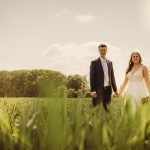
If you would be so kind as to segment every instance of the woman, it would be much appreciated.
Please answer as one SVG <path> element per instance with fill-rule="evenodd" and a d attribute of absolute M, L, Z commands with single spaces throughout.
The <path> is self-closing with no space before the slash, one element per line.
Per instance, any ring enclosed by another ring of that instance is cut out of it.
<path fill-rule="evenodd" d="M 141 101 L 145 102 L 149 96 L 150 91 L 150 87 L 149 80 L 148 70 L 146 66 L 142 64 L 142 60 L 141 55 L 137 52 L 133 52 L 131 55 L 130 62 L 129 60 L 129 65 L 127 69 L 124 81 L 119 93 L 119 95 L 123 95 L 122 94 L 125 90 L 125 94 L 131 99 L 133 111 L 134 111 L 138 103 Z"/>

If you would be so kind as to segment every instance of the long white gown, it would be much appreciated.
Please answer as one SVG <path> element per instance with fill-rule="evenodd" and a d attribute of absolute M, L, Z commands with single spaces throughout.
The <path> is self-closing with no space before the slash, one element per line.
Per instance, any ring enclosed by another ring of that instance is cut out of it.
<path fill-rule="evenodd" d="M 139 103 L 140 101 L 141 103 L 142 98 L 145 98 L 149 96 L 149 93 L 144 79 L 143 74 L 142 67 L 139 68 L 139 69 L 132 74 L 131 71 L 127 74 L 127 79 L 128 77 L 129 82 L 128 86 L 125 92 L 125 93 L 131 100 L 131 102 L 132 106 L 134 112 L 136 108 L 136 107 Z"/>

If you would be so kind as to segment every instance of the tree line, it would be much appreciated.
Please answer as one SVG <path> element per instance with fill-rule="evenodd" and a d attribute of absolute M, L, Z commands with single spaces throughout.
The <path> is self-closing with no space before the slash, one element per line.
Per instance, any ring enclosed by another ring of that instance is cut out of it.
<path fill-rule="evenodd" d="M 4 71 L 0 71 L 0 97 L 65 97 L 74 98 L 79 97 L 83 98 L 86 97 L 90 97 L 90 93 L 88 83 L 86 77 L 87 76 L 77 75 L 79 74 L 66 76 L 60 72 L 50 70 L 36 69 L 34 70 L 24 70 Z"/>

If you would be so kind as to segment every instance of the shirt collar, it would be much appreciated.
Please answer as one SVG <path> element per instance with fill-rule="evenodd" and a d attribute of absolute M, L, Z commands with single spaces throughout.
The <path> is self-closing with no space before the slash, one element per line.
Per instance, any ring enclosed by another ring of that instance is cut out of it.
<path fill-rule="evenodd" d="M 106 58 L 104 59 L 100 57 L 100 60 L 104 62 L 106 62 Z"/>

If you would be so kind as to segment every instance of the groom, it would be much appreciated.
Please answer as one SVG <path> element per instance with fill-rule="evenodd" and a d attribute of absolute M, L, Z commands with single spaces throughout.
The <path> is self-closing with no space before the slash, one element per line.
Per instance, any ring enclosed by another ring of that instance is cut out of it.
<path fill-rule="evenodd" d="M 116 83 L 114 73 L 112 62 L 107 59 L 106 60 L 107 49 L 107 45 L 103 44 L 100 44 L 98 47 L 99 52 L 100 56 L 98 59 L 91 61 L 90 70 L 90 80 L 91 94 L 92 98 L 93 106 L 97 106 L 98 104 L 102 103 L 103 106 L 107 113 L 109 111 L 107 107 L 107 106 L 111 101 L 112 88 L 116 95 L 118 95 Z"/>

